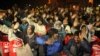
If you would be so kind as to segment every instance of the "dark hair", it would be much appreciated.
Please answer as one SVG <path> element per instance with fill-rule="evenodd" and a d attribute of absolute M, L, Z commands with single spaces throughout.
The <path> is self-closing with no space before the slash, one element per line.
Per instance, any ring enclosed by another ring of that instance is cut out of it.
<path fill-rule="evenodd" d="M 80 30 L 85 27 L 86 29 L 86 25 L 82 25 L 80 29 Z"/>
<path fill-rule="evenodd" d="M 33 33 L 35 29 L 34 25 L 30 25 L 32 30 Z"/>
<path fill-rule="evenodd" d="M 36 20 L 39 22 L 40 21 L 41 21 L 43 25 L 45 23 L 44 19 L 40 18 Z"/>
<path fill-rule="evenodd" d="M 16 25 L 15 24 L 17 23 L 22 24 L 21 20 L 19 19 L 16 20 L 18 21 L 12 21 L 12 24 Z"/>
<path fill-rule="evenodd" d="M 93 34 L 99 38 L 100 38 L 100 31 L 95 31 L 95 34 Z"/>
<path fill-rule="evenodd" d="M 14 25 L 18 22 L 12 22 L 13 26 Z"/>
<path fill-rule="evenodd" d="M 33 25 L 27 25 L 30 26 L 31 26 L 32 34 L 34 32 L 35 28 L 35 26 Z M 28 28 L 29 27 L 27 27 L 27 28 Z"/>
<path fill-rule="evenodd" d="M 54 28 L 51 28 L 47 33 L 47 34 L 50 38 L 51 36 L 58 33 L 58 30 Z"/>
<path fill-rule="evenodd" d="M 75 31 L 74 36 L 78 36 L 81 31 L 79 30 L 77 31 Z"/>

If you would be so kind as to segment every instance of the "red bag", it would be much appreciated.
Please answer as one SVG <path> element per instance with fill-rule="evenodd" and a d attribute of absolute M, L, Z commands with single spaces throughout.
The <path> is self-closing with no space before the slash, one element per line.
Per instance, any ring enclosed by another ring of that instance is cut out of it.
<path fill-rule="evenodd" d="M 71 36 L 69 35 L 67 35 L 64 40 L 64 45 L 67 45 L 71 38 Z"/>
<path fill-rule="evenodd" d="M 10 50 L 9 55 L 10 56 L 16 56 L 16 48 L 21 47 L 23 43 L 21 39 L 18 39 L 11 41 L 9 47 L 9 52 Z"/>
<path fill-rule="evenodd" d="M 2 41 L 8 41 L 8 36 L 7 35 L 3 35 L 2 37 Z"/>
<path fill-rule="evenodd" d="M 91 56 L 100 56 L 100 45 L 93 45 L 92 50 L 93 51 Z"/>
<path fill-rule="evenodd" d="M 100 42 L 100 38 L 96 37 L 98 36 L 93 36 L 92 38 L 92 42 L 98 42 L 99 43 Z"/>
<path fill-rule="evenodd" d="M 9 42 L 2 42 L 2 56 L 9 56 Z"/>

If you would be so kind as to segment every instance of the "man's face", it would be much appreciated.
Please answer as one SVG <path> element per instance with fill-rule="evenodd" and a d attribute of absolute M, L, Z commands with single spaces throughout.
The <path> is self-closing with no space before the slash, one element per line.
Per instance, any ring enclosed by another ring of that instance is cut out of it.
<path fill-rule="evenodd" d="M 27 34 L 31 34 L 32 32 L 31 26 L 28 26 L 27 30 Z"/>
<path fill-rule="evenodd" d="M 63 24 L 67 24 L 68 23 L 66 18 L 65 20 L 64 18 L 63 23 Z"/>
<path fill-rule="evenodd" d="M 8 13 L 12 13 L 13 12 L 9 9 L 8 8 Z"/>
<path fill-rule="evenodd" d="M 75 36 L 74 39 L 76 43 L 79 41 L 79 37 L 77 36 Z"/>
<path fill-rule="evenodd" d="M 100 17 L 98 15 L 96 18 L 97 23 L 99 20 L 100 22 Z"/>
<path fill-rule="evenodd" d="M 82 30 L 83 33 L 86 33 L 86 27 L 83 27 Z"/>
<path fill-rule="evenodd" d="M 50 23 L 53 23 L 53 20 L 51 18 Z"/>
<path fill-rule="evenodd" d="M 53 38 L 56 39 L 58 38 L 58 33 L 57 33 L 53 35 Z"/>
<path fill-rule="evenodd" d="M 57 22 L 58 18 L 58 17 L 56 16 L 54 17 Z"/>
<path fill-rule="evenodd" d="M 43 14 L 42 17 L 45 18 L 46 16 L 46 14 Z"/>

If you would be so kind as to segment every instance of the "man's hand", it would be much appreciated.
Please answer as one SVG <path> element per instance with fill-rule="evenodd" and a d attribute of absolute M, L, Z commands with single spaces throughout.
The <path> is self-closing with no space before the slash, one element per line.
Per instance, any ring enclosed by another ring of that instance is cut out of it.
<path fill-rule="evenodd" d="M 50 39 L 48 39 L 45 43 L 49 45 L 53 44 L 52 43 L 52 40 Z"/>
<path fill-rule="evenodd" d="M 82 34 L 79 34 L 80 41 L 83 41 L 84 35 L 85 34 L 80 33 Z"/>

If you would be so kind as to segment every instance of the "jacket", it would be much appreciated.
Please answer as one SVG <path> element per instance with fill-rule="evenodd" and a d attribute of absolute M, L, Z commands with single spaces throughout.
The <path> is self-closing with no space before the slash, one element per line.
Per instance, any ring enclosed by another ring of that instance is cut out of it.
<path fill-rule="evenodd" d="M 48 38 L 48 36 L 44 37 L 37 37 L 36 40 L 38 44 L 43 45 L 44 45 L 45 52 L 45 56 L 53 56 L 61 51 L 62 47 L 61 41 L 59 40 L 54 41 L 54 43 L 50 45 L 46 45 L 45 42 Z"/>
<path fill-rule="evenodd" d="M 71 55 L 74 56 L 83 56 L 87 54 L 90 55 L 90 53 L 91 49 L 89 44 L 87 43 L 89 42 L 84 39 L 83 41 L 82 41 L 78 43 L 75 43 L 74 39 L 71 39 L 67 45 L 65 45 L 63 49 L 66 54 L 66 55 L 71 56 Z"/>
<path fill-rule="evenodd" d="M 30 37 L 26 35 L 27 39 L 27 41 L 32 51 L 34 56 L 37 56 L 37 52 L 38 46 L 35 40 L 35 35 L 33 33 L 31 38 L 28 38 Z"/>

